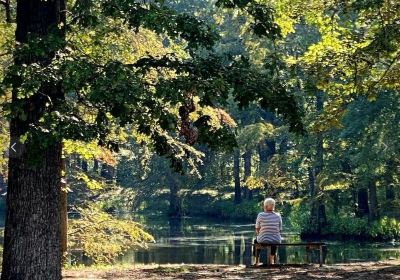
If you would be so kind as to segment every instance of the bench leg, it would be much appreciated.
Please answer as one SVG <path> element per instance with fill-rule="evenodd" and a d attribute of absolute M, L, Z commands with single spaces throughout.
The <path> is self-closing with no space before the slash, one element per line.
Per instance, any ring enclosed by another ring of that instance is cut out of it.
<path fill-rule="evenodd" d="M 270 266 L 271 265 L 270 261 L 271 251 L 271 246 L 267 246 L 267 264 L 266 262 L 267 266 Z"/>
<path fill-rule="evenodd" d="M 319 262 L 321 268 L 323 265 L 323 247 L 321 244 L 319 247 Z"/>
<path fill-rule="evenodd" d="M 259 255 L 260 255 L 258 251 L 257 250 L 256 245 L 253 245 L 253 253 L 255 254 L 253 254 L 255 258 L 255 264 L 258 264 L 259 262 Z"/>
<path fill-rule="evenodd" d="M 305 260 L 306 264 L 309 264 L 311 262 L 310 255 L 310 250 L 308 246 L 306 246 L 306 253 Z"/>

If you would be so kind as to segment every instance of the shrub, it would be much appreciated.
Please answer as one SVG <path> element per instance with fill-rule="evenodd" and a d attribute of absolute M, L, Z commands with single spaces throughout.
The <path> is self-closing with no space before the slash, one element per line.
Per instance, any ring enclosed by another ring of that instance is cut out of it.
<path fill-rule="evenodd" d="M 69 221 L 68 230 L 68 244 L 70 249 L 79 249 L 83 250 L 84 254 L 93 260 L 96 264 L 113 263 L 119 255 L 122 255 L 126 250 L 141 247 L 146 247 L 147 243 L 154 241 L 153 237 L 143 229 L 141 225 L 130 220 L 124 219 L 118 219 L 103 211 L 97 205 L 92 205 L 88 207 L 78 209 L 80 215 L 79 219 Z"/>
<path fill-rule="evenodd" d="M 309 224 L 310 212 L 306 204 L 301 202 L 302 201 L 297 201 L 297 202 L 290 204 L 289 210 L 284 212 L 288 212 L 287 218 L 285 221 L 287 225 L 287 227 L 295 231 L 306 232 L 310 231 L 309 230 L 308 226 Z M 283 217 L 285 218 L 285 214 Z"/>
<path fill-rule="evenodd" d="M 385 240 L 397 239 L 400 240 L 400 222 L 396 219 L 394 218 L 384 217 L 373 223 L 371 227 L 368 232 L 369 236 L 373 238 Z"/>
<path fill-rule="evenodd" d="M 364 218 L 348 216 L 343 217 L 337 216 L 330 216 L 328 219 L 329 222 L 327 226 L 324 227 L 321 234 L 324 236 L 339 237 L 347 237 L 367 239 L 383 241 L 395 239 L 400 240 L 400 223 L 396 218 L 383 217 L 378 220 L 373 222 L 369 222 L 367 217 Z M 307 230 L 303 228 L 302 230 Z"/>
<path fill-rule="evenodd" d="M 262 210 L 258 201 L 243 201 L 239 204 L 235 204 L 231 201 L 219 201 L 217 205 L 219 214 L 221 217 L 226 218 L 238 219 L 251 221 L 256 219 L 258 213 Z"/>
<path fill-rule="evenodd" d="M 368 226 L 369 224 L 367 218 L 360 218 L 348 216 L 344 217 L 333 216 L 327 221 L 329 221 L 328 225 L 323 228 L 322 235 L 336 235 L 345 236 L 364 237 L 368 237 Z"/>

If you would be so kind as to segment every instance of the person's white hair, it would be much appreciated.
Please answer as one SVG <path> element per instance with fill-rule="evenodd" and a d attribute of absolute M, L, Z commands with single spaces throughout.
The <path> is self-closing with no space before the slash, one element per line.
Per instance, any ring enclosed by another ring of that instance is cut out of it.
<path fill-rule="evenodd" d="M 273 198 L 266 198 L 264 201 L 264 207 L 271 206 L 272 206 L 272 209 L 276 208 L 275 207 L 276 202 L 275 201 Z"/>

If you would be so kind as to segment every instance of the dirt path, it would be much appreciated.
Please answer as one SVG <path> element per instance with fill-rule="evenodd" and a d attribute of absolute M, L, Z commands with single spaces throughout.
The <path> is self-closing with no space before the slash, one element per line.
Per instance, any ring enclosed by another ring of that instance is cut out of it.
<path fill-rule="evenodd" d="M 73 270 L 68 270 L 64 272 L 64 279 L 72 280 L 95 279 L 107 279 L 124 280 L 130 279 L 163 280 L 182 279 L 186 280 L 199 279 L 297 279 L 301 280 L 306 279 L 348 279 L 359 280 L 400 279 L 400 261 L 391 261 L 391 262 L 339 264 L 335 265 L 327 265 L 321 268 L 316 266 L 286 267 L 266 269 L 265 268 L 251 269 L 240 266 L 210 265 L 176 265 L 148 266 L 128 268 L 97 270 L 92 268 L 88 268 Z"/>

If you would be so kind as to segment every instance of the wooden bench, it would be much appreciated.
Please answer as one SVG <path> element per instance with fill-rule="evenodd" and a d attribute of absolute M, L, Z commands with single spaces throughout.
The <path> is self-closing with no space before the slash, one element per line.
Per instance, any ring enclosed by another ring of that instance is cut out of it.
<path fill-rule="evenodd" d="M 306 247 L 307 257 L 307 262 L 309 259 L 309 253 L 313 250 L 318 250 L 319 252 L 319 265 L 322 266 L 324 261 L 323 253 L 323 249 L 326 245 L 325 243 L 319 242 L 310 242 L 308 243 L 273 243 L 269 244 L 263 243 L 254 243 L 252 244 L 253 250 L 253 252 L 256 252 L 256 250 L 261 250 L 266 249 L 267 251 L 267 261 L 266 265 L 269 266 L 271 265 L 270 262 L 271 246 L 281 247 L 290 246 Z M 255 254 L 255 263 L 258 264 L 259 262 L 259 255 L 261 254 Z M 275 262 L 276 260 L 276 255 L 275 257 Z"/>

